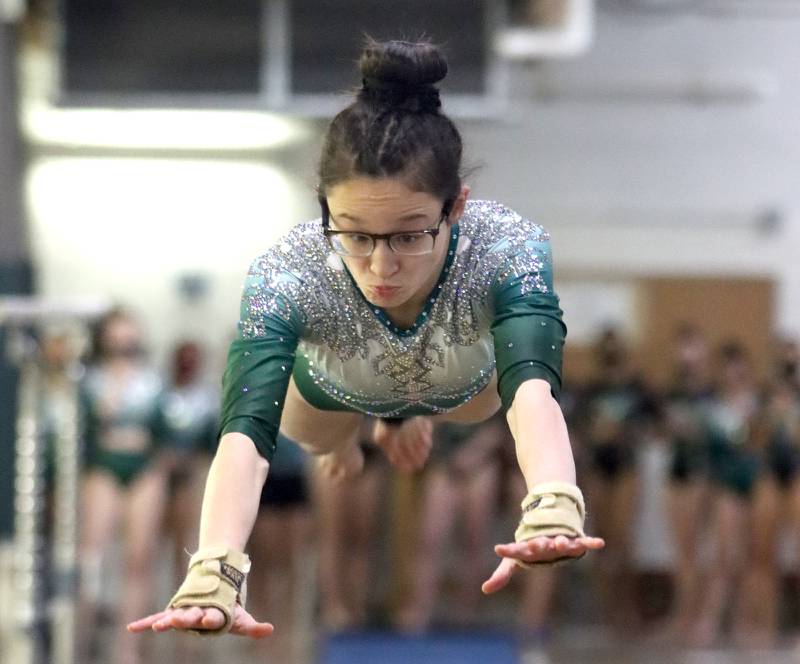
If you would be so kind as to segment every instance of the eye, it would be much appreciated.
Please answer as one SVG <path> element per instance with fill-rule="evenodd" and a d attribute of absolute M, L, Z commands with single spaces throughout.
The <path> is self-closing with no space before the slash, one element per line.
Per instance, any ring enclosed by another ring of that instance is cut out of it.
<path fill-rule="evenodd" d="M 397 235 L 394 238 L 394 242 L 401 246 L 412 246 L 417 243 L 422 239 L 423 235 L 424 234 L 412 233 Z"/>
<path fill-rule="evenodd" d="M 357 244 L 361 244 L 365 245 L 371 242 L 370 236 L 362 234 L 354 233 L 350 233 L 342 236 L 348 243 Z"/>

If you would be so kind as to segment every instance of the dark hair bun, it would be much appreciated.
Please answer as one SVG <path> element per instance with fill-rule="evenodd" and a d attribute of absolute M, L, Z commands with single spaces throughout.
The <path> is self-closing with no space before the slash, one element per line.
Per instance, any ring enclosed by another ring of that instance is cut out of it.
<path fill-rule="evenodd" d="M 378 42 L 370 39 L 363 51 L 359 63 L 360 70 L 363 78 L 362 98 L 379 104 L 413 112 L 437 112 L 440 106 L 438 90 L 432 86 L 446 77 L 448 69 L 446 61 L 437 47 L 427 42 L 414 43 L 405 41 Z"/>
<path fill-rule="evenodd" d="M 359 65 L 362 77 L 390 85 L 394 83 L 411 87 L 418 87 L 435 84 L 445 78 L 448 70 L 447 63 L 437 47 L 427 42 L 414 43 L 405 41 L 394 41 L 380 42 L 369 40 L 361 55 Z"/>

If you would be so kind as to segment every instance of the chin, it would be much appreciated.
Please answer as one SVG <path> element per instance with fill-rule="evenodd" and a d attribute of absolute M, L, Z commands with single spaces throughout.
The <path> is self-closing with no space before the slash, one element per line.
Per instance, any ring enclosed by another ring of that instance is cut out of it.
<path fill-rule="evenodd" d="M 401 306 L 406 303 L 407 299 L 403 293 L 394 293 L 390 295 L 382 296 L 372 293 L 366 298 L 373 305 L 383 308 L 392 308 Z"/>
<path fill-rule="evenodd" d="M 382 297 L 375 295 L 373 295 L 367 298 L 366 298 L 370 303 L 383 308 L 391 307 L 400 305 L 402 303 L 399 298 L 392 296 Z"/>

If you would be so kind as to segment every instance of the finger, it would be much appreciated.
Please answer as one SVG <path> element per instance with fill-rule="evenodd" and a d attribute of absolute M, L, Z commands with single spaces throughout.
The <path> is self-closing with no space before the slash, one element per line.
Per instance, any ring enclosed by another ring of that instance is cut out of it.
<path fill-rule="evenodd" d="M 510 558 L 530 563 L 533 562 L 544 562 L 560 556 L 562 554 L 557 553 L 554 542 L 548 538 L 536 538 L 536 539 L 518 543 L 514 545 L 498 545 L 495 549 L 496 553 L 506 558 Z"/>
<path fill-rule="evenodd" d="M 420 437 L 413 441 L 411 447 L 415 460 L 419 463 L 424 463 L 427 459 L 432 448 L 432 439 L 429 437 Z"/>
<path fill-rule="evenodd" d="M 127 631 L 136 633 L 148 630 L 151 628 L 154 623 L 164 618 L 167 612 L 162 610 L 161 612 L 133 621 L 126 626 Z"/>
<path fill-rule="evenodd" d="M 554 538 L 546 537 L 540 537 L 518 543 L 500 544 L 495 546 L 495 552 L 501 556 L 527 560 L 530 555 L 538 559 L 549 552 L 556 552 L 560 554 L 578 555 L 588 550 L 598 550 L 605 546 L 604 539 L 592 537 L 571 538 L 560 535 Z"/>
<path fill-rule="evenodd" d="M 383 445 L 386 441 L 386 437 L 388 430 L 388 426 L 380 418 L 376 418 L 372 434 L 373 441 L 378 445 Z"/>
<path fill-rule="evenodd" d="M 565 538 L 563 542 L 557 539 L 555 546 L 557 557 L 582 557 L 587 552 L 587 548 L 581 539 L 573 539 Z"/>
<path fill-rule="evenodd" d="M 428 417 L 418 417 L 413 420 L 413 427 L 409 428 L 409 433 L 421 440 L 426 441 L 432 440 L 433 430 L 433 424 Z"/>
<path fill-rule="evenodd" d="M 417 424 L 417 430 L 429 438 L 433 437 L 432 436 L 433 428 L 433 424 L 432 420 L 428 417 L 421 417 L 416 420 Z"/>
<path fill-rule="evenodd" d="M 172 630 L 173 628 L 170 615 L 161 620 L 153 623 L 151 627 L 152 631 L 159 633 Z"/>
<path fill-rule="evenodd" d="M 589 549 L 594 550 L 598 550 L 604 548 L 605 542 L 603 538 L 585 536 L 585 537 L 580 538 L 581 543 Z"/>
<path fill-rule="evenodd" d="M 418 444 L 429 449 L 433 442 L 432 430 L 424 430 L 416 432 L 417 440 Z"/>
<path fill-rule="evenodd" d="M 393 445 L 393 453 L 396 460 L 393 462 L 396 467 L 403 472 L 411 472 L 415 470 L 417 466 L 417 463 L 412 449 L 403 441 L 398 441 L 399 444 Z"/>
<path fill-rule="evenodd" d="M 174 622 L 186 613 L 186 609 L 168 609 L 163 613 L 163 617 L 152 624 L 152 630 L 156 632 L 163 632 L 175 629 L 182 629 L 182 627 Z"/>
<path fill-rule="evenodd" d="M 500 556 L 507 558 L 513 558 L 523 560 L 528 560 L 531 558 L 538 558 L 545 554 L 550 550 L 552 543 L 550 539 L 545 537 L 540 537 L 516 543 L 500 544 L 495 546 L 495 553 Z"/>
<path fill-rule="evenodd" d="M 213 608 L 207 608 L 204 612 L 199 622 L 199 627 L 203 629 L 214 630 L 220 629 L 225 625 L 226 619 L 224 614 L 219 609 Z"/>
<path fill-rule="evenodd" d="M 430 452 L 432 448 L 432 440 L 429 436 L 428 438 L 422 438 L 418 440 L 415 447 L 415 451 L 420 454 L 423 454 L 426 458 Z"/>
<path fill-rule="evenodd" d="M 193 628 L 200 624 L 204 615 L 204 610 L 200 607 L 190 607 L 185 609 L 180 609 L 174 612 L 171 623 L 174 628 L 183 629 Z"/>
<path fill-rule="evenodd" d="M 414 468 L 417 469 L 421 468 L 427 460 L 428 456 L 428 450 L 418 446 L 410 449 L 409 455 L 411 458 Z"/>
<path fill-rule="evenodd" d="M 554 538 L 553 545 L 556 551 L 557 552 L 562 555 L 573 555 L 579 552 L 583 552 L 585 548 L 580 539 L 570 539 L 563 535 L 559 535 Z"/>
<path fill-rule="evenodd" d="M 398 469 L 402 471 L 405 463 L 403 457 L 396 448 L 392 447 L 390 448 L 385 448 L 384 451 L 390 463 Z"/>
<path fill-rule="evenodd" d="M 237 615 L 231 630 L 231 633 L 256 639 L 267 637 L 271 635 L 274 631 L 274 627 L 271 623 L 259 622 L 254 619 L 248 612 L 242 610 L 242 613 Z"/>
<path fill-rule="evenodd" d="M 583 538 L 573 540 L 568 538 L 561 540 L 557 538 L 548 541 L 549 538 L 538 538 L 535 540 L 531 540 L 514 545 L 497 545 L 495 549 L 496 553 L 505 557 L 512 558 L 529 563 L 540 562 L 544 563 L 566 557 L 580 558 L 590 549 L 583 541 Z M 603 542 L 590 541 L 592 548 L 602 548 Z"/>
<path fill-rule="evenodd" d="M 507 585 L 514 573 L 517 566 L 513 559 L 508 558 L 504 558 L 500 563 L 488 580 L 483 583 L 482 590 L 486 594 L 491 594 L 501 589 Z"/>
<path fill-rule="evenodd" d="M 392 446 L 393 453 L 399 464 L 402 464 L 406 466 L 413 465 L 414 460 L 413 451 L 406 443 L 407 442 L 400 440 L 402 441 L 396 441 Z"/>

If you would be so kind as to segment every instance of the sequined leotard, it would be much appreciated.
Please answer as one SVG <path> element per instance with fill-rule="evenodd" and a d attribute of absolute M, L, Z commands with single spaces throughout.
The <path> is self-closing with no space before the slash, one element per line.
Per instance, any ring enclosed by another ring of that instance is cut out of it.
<path fill-rule="evenodd" d="M 89 370 L 82 385 L 81 398 L 84 415 L 84 426 L 86 462 L 88 467 L 101 469 L 113 475 L 122 486 L 129 486 L 151 463 L 161 439 L 161 430 L 159 414 L 159 402 L 162 385 L 160 378 L 147 367 L 139 367 L 123 380 L 113 376 L 108 369 L 100 366 Z"/>
<path fill-rule="evenodd" d="M 562 352 L 566 331 L 552 282 L 552 263 L 548 236 L 542 228 L 495 202 L 471 201 L 457 224 L 452 225 L 445 265 L 424 309 L 410 328 L 397 328 L 383 311 L 365 300 L 340 257 L 332 252 L 322 232 L 320 219 L 299 225 L 251 265 L 244 287 L 238 338 L 231 346 L 224 381 L 221 433 L 240 432 L 249 436 L 263 456 L 271 459 L 290 374 L 307 402 L 324 410 L 351 410 L 389 418 L 446 412 L 468 401 L 488 385 L 496 368 L 502 406 L 509 409 L 519 384 L 534 377 L 548 380 L 556 397 L 560 389 Z"/>

